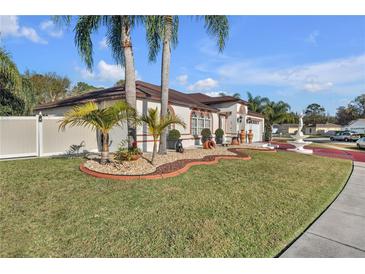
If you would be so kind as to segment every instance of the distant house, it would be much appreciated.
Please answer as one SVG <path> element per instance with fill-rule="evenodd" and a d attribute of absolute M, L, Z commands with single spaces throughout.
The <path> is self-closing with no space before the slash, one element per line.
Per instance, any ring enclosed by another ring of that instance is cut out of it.
<path fill-rule="evenodd" d="M 354 120 L 349 123 L 348 125 L 344 126 L 343 125 L 343 130 L 347 130 L 354 131 L 361 134 L 365 134 L 365 118 L 361 118 L 361 119 Z"/>
<path fill-rule="evenodd" d="M 185 129 L 178 125 L 170 127 L 178 129 L 181 133 L 181 138 L 185 147 L 195 146 L 200 138 L 201 132 L 203 128 L 209 128 L 214 135 L 215 130 L 219 128 L 223 129 L 226 136 L 231 137 L 236 136 L 243 129 L 247 131 L 251 129 L 254 135 L 253 142 L 259 142 L 263 140 L 264 130 L 264 118 L 261 114 L 254 112 L 248 110 L 248 102 L 231 96 L 212 97 L 201 93 L 184 93 L 170 88 L 169 93 L 168 111 L 177 115 L 185 121 L 186 127 Z M 62 116 L 74 106 L 88 102 L 95 102 L 100 106 L 105 106 L 111 104 L 116 101 L 125 99 L 125 92 L 124 87 L 120 86 L 101 90 L 93 91 L 36 107 L 35 111 L 41 111 L 43 115 L 54 116 Z M 136 81 L 137 111 L 141 114 L 145 114 L 148 108 L 160 108 L 161 92 L 160 86 L 140 81 Z M 153 140 L 147 129 L 146 124 L 137 128 L 137 142 L 139 147 L 145 151 L 151 151 L 153 146 Z M 114 151 L 118 148 L 120 141 L 127 139 L 127 130 L 124 128 L 116 127 L 111 131 L 110 136 L 111 143 L 110 150 Z"/>
<path fill-rule="evenodd" d="M 325 134 L 330 132 L 333 133 L 333 132 L 342 130 L 342 126 L 340 125 L 335 124 L 331 123 L 327 123 L 323 124 L 315 124 L 307 125 L 304 130 L 304 132 L 306 135 L 319 134 Z"/>
<path fill-rule="evenodd" d="M 273 127 L 273 133 L 281 135 L 286 135 L 295 134 L 297 132 L 298 128 L 298 124 L 274 124 Z"/>

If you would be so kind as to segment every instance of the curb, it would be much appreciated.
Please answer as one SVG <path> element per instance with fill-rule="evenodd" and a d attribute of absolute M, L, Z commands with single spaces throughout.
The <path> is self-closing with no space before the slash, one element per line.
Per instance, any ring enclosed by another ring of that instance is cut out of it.
<path fill-rule="evenodd" d="M 247 160 L 251 160 L 251 156 L 226 156 L 216 156 L 214 160 L 210 161 L 201 161 L 200 159 L 196 161 L 187 163 L 185 166 L 177 170 L 172 171 L 167 173 L 156 174 L 134 175 L 120 175 L 108 174 L 94 171 L 86 167 L 81 163 L 79 168 L 83 172 L 94 177 L 105 179 L 120 180 L 125 180 L 148 179 L 161 179 L 175 177 L 179 175 L 187 172 L 192 166 L 201 165 L 211 165 L 216 164 L 222 159 L 228 159 Z"/>

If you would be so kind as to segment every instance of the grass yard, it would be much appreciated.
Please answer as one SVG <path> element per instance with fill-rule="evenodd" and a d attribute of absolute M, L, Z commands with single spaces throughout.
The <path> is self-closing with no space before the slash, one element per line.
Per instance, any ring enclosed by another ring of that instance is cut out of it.
<path fill-rule="evenodd" d="M 23 160 L 0 162 L 0 257 L 270 257 L 274 256 L 302 231 L 333 199 L 343 186 L 351 171 L 351 161 L 283 152 L 274 153 L 248 152 L 252 157 L 251 161 L 225 160 L 214 166 L 194 166 L 189 172 L 177 177 L 163 180 L 135 181 L 111 181 L 93 178 L 78 171 L 79 158 L 70 159 L 64 158 Z"/>

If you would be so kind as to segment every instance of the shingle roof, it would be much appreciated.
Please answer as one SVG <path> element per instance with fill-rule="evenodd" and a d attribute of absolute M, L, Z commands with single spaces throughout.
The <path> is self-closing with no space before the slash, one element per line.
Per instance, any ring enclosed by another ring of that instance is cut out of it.
<path fill-rule="evenodd" d="M 71 106 L 85 103 L 91 101 L 98 102 L 106 100 L 112 100 L 125 99 L 125 92 L 124 87 L 119 86 L 106 89 L 93 91 L 80 95 L 71 97 L 58 101 L 37 106 L 35 109 L 37 111 L 58 107 Z M 218 112 L 219 110 L 206 104 L 201 103 L 200 101 L 193 98 L 184 93 L 177 91 L 173 89 L 169 89 L 169 103 L 179 105 L 186 106 L 192 108 L 206 110 L 214 112 Z M 160 101 L 161 95 L 160 86 L 155 85 L 141 81 L 136 81 L 136 97 L 139 99 L 146 99 L 156 101 Z"/>
<path fill-rule="evenodd" d="M 190 93 L 192 94 L 187 94 L 187 95 L 204 104 L 210 105 L 211 104 L 215 104 L 227 102 L 238 102 L 247 105 L 248 103 L 248 102 L 238 98 L 231 96 L 224 96 L 212 97 L 202 93 Z"/>

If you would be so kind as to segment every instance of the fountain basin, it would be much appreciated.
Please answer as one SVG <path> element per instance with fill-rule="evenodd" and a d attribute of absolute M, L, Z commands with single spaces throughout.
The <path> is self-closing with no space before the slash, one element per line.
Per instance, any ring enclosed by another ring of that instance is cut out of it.
<path fill-rule="evenodd" d="M 286 142 L 288 143 L 295 146 L 295 148 L 291 149 L 287 149 L 288 151 L 292 151 L 305 154 L 312 154 L 313 152 L 314 151 L 310 149 L 306 149 L 303 147 L 310 144 L 313 142 L 309 142 L 301 140 L 297 140 L 295 141 L 290 141 Z"/>

